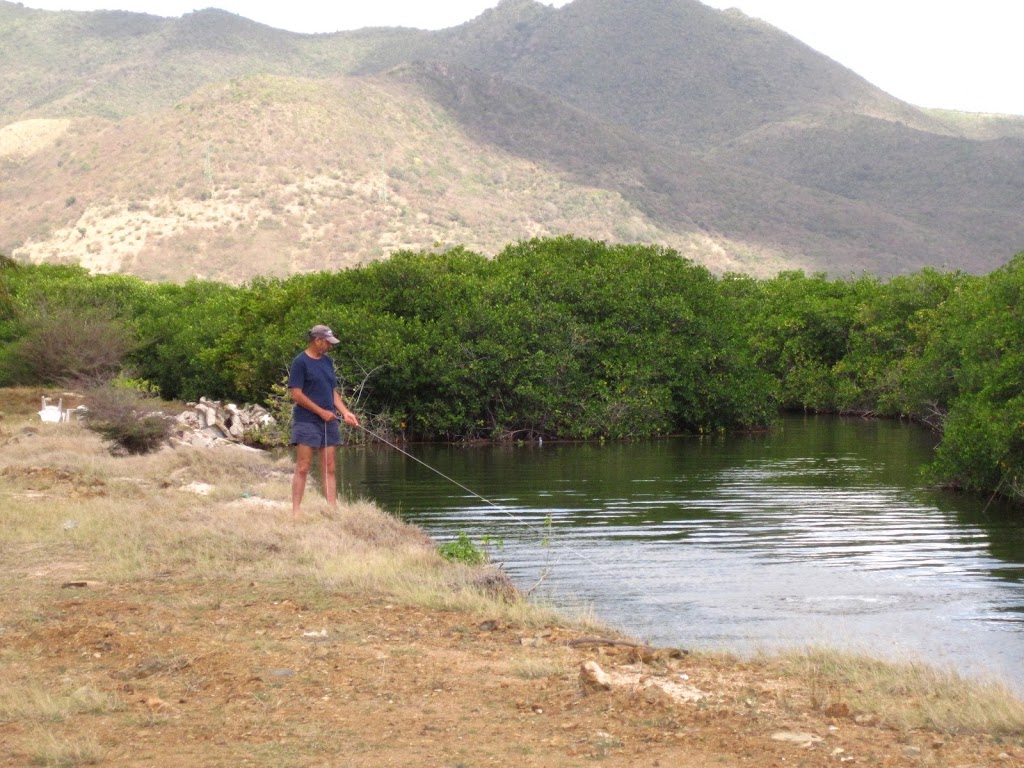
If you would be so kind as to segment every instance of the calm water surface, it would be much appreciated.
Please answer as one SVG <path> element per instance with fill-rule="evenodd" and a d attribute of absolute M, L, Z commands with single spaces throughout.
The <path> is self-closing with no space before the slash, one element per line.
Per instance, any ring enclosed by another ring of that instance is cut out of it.
<path fill-rule="evenodd" d="M 623 444 L 557 444 L 477 447 L 413 446 L 408 452 L 472 491 L 468 491 L 386 446 L 340 451 L 341 482 L 349 494 L 368 497 L 445 540 L 464 530 L 476 541 L 485 535 L 502 541 L 491 553 L 521 587 L 529 588 L 547 573 L 538 591 L 562 605 L 591 604 L 600 619 L 658 644 L 739 651 L 825 644 L 897 659 L 923 660 L 973 675 L 999 677 L 1024 694 L 1024 519 L 996 503 L 923 489 L 919 472 L 931 454 L 931 436 L 920 428 L 888 422 L 814 417 L 785 419 L 782 429 L 770 435 L 750 437 L 676 438 Z"/>

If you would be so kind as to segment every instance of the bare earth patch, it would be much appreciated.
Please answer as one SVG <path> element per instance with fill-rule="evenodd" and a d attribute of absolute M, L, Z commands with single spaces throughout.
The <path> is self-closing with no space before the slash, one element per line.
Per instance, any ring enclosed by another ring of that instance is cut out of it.
<path fill-rule="evenodd" d="M 0 679 L 6 692 L 40 686 L 56 695 L 84 690 L 99 692 L 109 704 L 95 711 L 68 714 L 45 723 L 7 716 L 0 700 L 0 738 L 6 746 L 0 766 L 37 765 L 41 728 L 69 749 L 88 740 L 101 757 L 95 764 L 128 766 L 233 765 L 457 766 L 509 765 L 532 766 L 689 766 L 894 765 L 975 766 L 1020 765 L 1022 749 L 984 737 L 901 731 L 813 711 L 791 682 L 764 678 L 756 666 L 698 656 L 638 667 L 628 648 L 591 649 L 567 646 L 578 633 L 562 627 L 526 628 L 456 612 L 407 607 L 365 594 L 324 593 L 315 600 L 297 598 L 287 584 L 229 583 L 168 580 L 93 587 L 62 587 L 57 578 L 33 586 L 38 602 L 32 615 L 2 614 L 3 666 Z M 578 667 L 591 658 L 628 680 L 609 691 L 587 693 L 579 682 Z M 680 704 L 643 681 L 683 675 L 705 698 Z"/>
<path fill-rule="evenodd" d="M 65 119 L 30 119 L 0 127 L 0 158 L 7 157 L 26 157 L 51 145 L 63 136 L 72 121 Z"/>

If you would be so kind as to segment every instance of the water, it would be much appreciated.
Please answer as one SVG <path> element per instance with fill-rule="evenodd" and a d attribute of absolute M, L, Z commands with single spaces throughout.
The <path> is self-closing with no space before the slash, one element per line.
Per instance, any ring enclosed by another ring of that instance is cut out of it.
<path fill-rule="evenodd" d="M 656 644 L 740 651 L 822 644 L 899 660 L 920 660 L 975 676 L 1000 678 L 1024 694 L 1024 517 L 992 501 L 923 489 L 919 471 L 931 456 L 932 437 L 922 429 L 893 422 L 792 417 L 774 434 L 750 437 L 677 438 L 631 443 L 464 447 L 415 445 L 409 452 L 463 487 L 391 449 L 377 446 L 339 452 L 343 488 L 353 495 L 370 497 L 444 541 L 463 530 L 476 541 L 485 536 L 502 541 L 490 551 L 522 589 L 533 587 L 560 604 L 590 603 L 600 619 Z"/>

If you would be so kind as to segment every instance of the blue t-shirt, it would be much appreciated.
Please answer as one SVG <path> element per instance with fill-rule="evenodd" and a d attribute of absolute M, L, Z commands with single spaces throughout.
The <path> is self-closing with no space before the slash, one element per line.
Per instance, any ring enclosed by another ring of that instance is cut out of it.
<path fill-rule="evenodd" d="M 293 361 L 289 369 L 288 389 L 298 388 L 316 404 L 327 411 L 335 412 L 334 395 L 337 383 L 333 360 L 325 354 L 318 359 L 311 358 L 304 350 Z M 296 403 L 293 407 L 293 421 L 299 422 L 323 424 L 323 420 L 318 415 Z"/>

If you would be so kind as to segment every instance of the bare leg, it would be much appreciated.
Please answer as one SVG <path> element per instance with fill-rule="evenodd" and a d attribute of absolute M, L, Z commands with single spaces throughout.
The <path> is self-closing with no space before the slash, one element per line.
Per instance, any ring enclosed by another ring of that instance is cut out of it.
<path fill-rule="evenodd" d="M 320 458 L 320 462 L 323 475 L 323 492 L 329 506 L 332 508 L 336 507 L 337 500 L 336 485 L 335 464 L 336 448 L 332 446 L 321 450 Z"/>
<path fill-rule="evenodd" d="M 307 478 L 310 470 L 314 449 L 310 446 L 296 445 L 296 464 L 292 482 L 292 508 L 293 518 L 298 519 L 300 515 L 300 507 L 303 497 Z"/>

